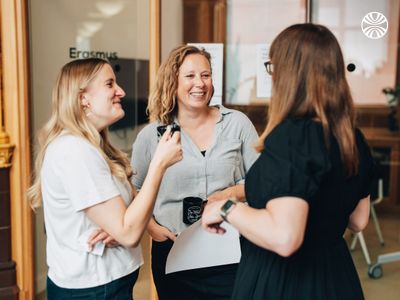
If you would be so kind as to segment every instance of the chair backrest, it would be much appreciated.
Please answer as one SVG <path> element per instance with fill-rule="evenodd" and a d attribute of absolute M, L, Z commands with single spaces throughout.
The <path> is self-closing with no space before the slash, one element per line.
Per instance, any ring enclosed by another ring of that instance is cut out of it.
<path fill-rule="evenodd" d="M 384 196 L 383 198 L 383 180 L 384 179 L 380 178 L 378 180 L 378 191 L 377 198 L 373 199 L 371 199 L 371 204 L 374 205 L 378 204 L 379 203 L 383 200 Z"/>

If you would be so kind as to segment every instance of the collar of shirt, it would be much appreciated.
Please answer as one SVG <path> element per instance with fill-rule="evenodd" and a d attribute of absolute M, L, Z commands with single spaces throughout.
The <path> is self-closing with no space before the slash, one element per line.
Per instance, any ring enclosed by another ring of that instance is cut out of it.
<path fill-rule="evenodd" d="M 216 104 L 218 105 L 214 105 L 214 107 L 218 107 L 218 108 L 220 112 L 220 117 L 218 121 L 217 120 L 217 124 L 223 121 L 224 116 L 233 112 L 233 110 L 225 107 L 221 104 Z M 174 118 L 174 122 L 179 125 L 180 125 L 178 120 L 176 116 Z"/>

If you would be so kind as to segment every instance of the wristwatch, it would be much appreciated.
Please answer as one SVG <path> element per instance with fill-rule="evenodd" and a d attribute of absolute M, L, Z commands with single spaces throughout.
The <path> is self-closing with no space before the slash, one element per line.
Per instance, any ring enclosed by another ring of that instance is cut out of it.
<path fill-rule="evenodd" d="M 224 221 L 228 222 L 227 219 L 228 214 L 236 207 L 237 201 L 232 199 L 228 199 L 222 206 L 220 210 L 220 214 L 222 218 Z"/>

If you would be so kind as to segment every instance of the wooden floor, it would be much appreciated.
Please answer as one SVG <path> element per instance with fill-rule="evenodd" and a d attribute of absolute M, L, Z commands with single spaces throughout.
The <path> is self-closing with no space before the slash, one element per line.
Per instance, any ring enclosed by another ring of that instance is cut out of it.
<path fill-rule="evenodd" d="M 359 244 L 352 253 L 354 261 L 360 277 L 366 300 L 400 300 L 400 261 L 383 265 L 383 277 L 379 279 L 371 279 L 368 275 L 368 267 Z M 371 220 L 364 232 L 364 235 L 372 262 L 375 263 L 378 255 L 394 251 L 400 251 L 400 217 L 378 216 L 386 246 L 381 247 L 372 221 Z M 134 289 L 134 300 L 151 300 L 151 291 L 149 279 L 149 241 L 148 236 L 145 236 L 142 242 L 143 253 L 145 254 L 145 265 L 141 268 L 139 278 Z M 345 236 L 350 246 L 351 238 L 350 233 Z M 39 295 L 36 300 L 44 300 L 46 295 Z"/>
<path fill-rule="evenodd" d="M 400 300 L 400 261 L 386 264 L 383 265 L 383 277 L 379 279 L 371 279 L 368 275 L 368 267 L 366 261 L 359 244 L 358 244 L 352 253 L 353 259 L 360 277 L 366 300 Z M 378 215 L 379 222 L 381 227 L 385 244 L 383 247 L 381 246 L 372 221 L 372 219 L 364 231 L 364 235 L 369 253 L 371 258 L 372 264 L 376 263 L 377 256 L 381 254 L 398 251 L 400 255 L 400 216 L 396 217 L 380 216 Z M 350 235 L 348 235 L 349 246 L 350 244 Z"/>

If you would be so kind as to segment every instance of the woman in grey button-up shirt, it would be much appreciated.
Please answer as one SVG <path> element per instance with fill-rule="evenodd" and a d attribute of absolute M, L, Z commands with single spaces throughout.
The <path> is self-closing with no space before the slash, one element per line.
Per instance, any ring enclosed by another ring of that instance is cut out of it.
<path fill-rule="evenodd" d="M 161 124 L 178 123 L 181 128 L 181 141 L 183 149 L 183 160 L 168 169 L 163 178 L 154 209 L 153 217 L 148 226 L 148 230 L 153 239 L 152 250 L 152 267 L 154 280 L 160 300 L 169 299 L 229 299 L 231 295 L 237 264 L 191 270 L 165 275 L 165 264 L 167 255 L 177 235 L 189 226 L 182 222 L 182 199 L 189 196 L 199 197 L 205 200 L 212 201 L 235 197 L 244 202 L 244 181 L 245 173 L 256 159 L 258 155 L 252 146 L 258 138 L 255 128 L 247 117 L 242 113 L 222 106 L 209 106 L 213 91 L 209 53 L 192 46 L 180 46 L 172 51 L 167 59 L 160 67 L 155 88 L 151 93 L 148 106 L 151 122 L 139 134 L 133 146 L 132 163 L 135 173 L 133 183 L 139 190 L 142 186 L 148 167 L 157 144 L 157 134 L 156 127 Z M 194 253 L 194 259 L 202 253 Z"/>

